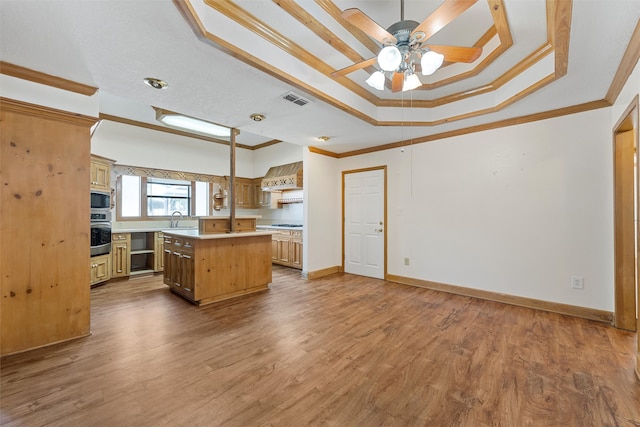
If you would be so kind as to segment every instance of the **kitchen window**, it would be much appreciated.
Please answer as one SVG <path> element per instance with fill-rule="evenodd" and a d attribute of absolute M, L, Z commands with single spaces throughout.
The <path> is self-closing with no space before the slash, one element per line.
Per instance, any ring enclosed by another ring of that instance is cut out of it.
<path fill-rule="evenodd" d="M 117 177 L 117 209 L 116 213 L 118 220 L 137 220 L 166 219 L 175 211 L 181 212 L 184 217 L 208 216 L 211 211 L 210 201 L 213 184 L 209 182 L 184 180 L 123 174 Z"/>
<path fill-rule="evenodd" d="M 162 216 L 170 216 L 173 212 L 177 211 L 186 217 L 191 215 L 191 191 L 192 183 L 188 181 L 183 181 L 153 178 L 147 178 L 147 217 Z"/>

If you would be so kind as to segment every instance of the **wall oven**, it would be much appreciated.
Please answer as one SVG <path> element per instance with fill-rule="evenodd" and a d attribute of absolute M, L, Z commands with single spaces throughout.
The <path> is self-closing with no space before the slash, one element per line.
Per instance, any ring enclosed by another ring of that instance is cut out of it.
<path fill-rule="evenodd" d="M 94 256 L 111 253 L 111 223 L 110 200 L 110 194 L 91 190 L 91 207 L 90 211 L 91 231 L 91 242 L 90 255 Z"/>
<path fill-rule="evenodd" d="M 94 256 L 111 253 L 111 222 L 99 222 L 91 221 L 91 242 L 90 255 Z"/>
<path fill-rule="evenodd" d="M 110 205 L 110 197 L 111 197 L 110 193 L 91 190 L 91 209 L 105 209 L 109 210 L 111 206 Z"/>

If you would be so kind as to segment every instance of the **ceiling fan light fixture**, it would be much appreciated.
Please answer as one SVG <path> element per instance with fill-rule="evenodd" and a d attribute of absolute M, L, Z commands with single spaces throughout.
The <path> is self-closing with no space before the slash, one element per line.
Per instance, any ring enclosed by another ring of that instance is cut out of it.
<path fill-rule="evenodd" d="M 438 53 L 433 51 L 426 51 L 422 56 L 421 61 L 422 75 L 430 75 L 434 73 L 443 63 L 444 59 L 444 55 Z"/>
<path fill-rule="evenodd" d="M 377 71 L 373 73 L 372 73 L 370 77 L 366 80 L 366 83 L 370 86 L 378 90 L 384 90 L 385 84 L 385 76 L 383 72 L 381 71 Z"/>
<path fill-rule="evenodd" d="M 422 83 L 419 78 L 416 74 L 412 73 L 413 74 L 406 75 L 405 78 L 403 85 L 402 91 L 406 91 L 416 89 L 416 88 L 421 86 L 423 84 Z"/>
<path fill-rule="evenodd" d="M 382 70 L 387 71 L 394 71 L 400 66 L 402 59 L 402 55 L 399 49 L 395 46 L 385 46 L 379 53 L 377 59 L 378 59 L 378 63 Z"/>

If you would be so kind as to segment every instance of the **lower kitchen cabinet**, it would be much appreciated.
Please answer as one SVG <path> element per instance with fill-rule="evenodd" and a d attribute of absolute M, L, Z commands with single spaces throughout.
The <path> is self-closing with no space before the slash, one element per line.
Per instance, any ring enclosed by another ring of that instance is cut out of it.
<path fill-rule="evenodd" d="M 184 296 L 193 301 L 195 300 L 194 283 L 194 242 L 189 239 L 171 237 L 167 236 L 164 240 L 165 266 L 164 275 L 164 283 L 170 286 L 171 290 Z"/>
<path fill-rule="evenodd" d="M 198 305 L 207 304 L 267 289 L 272 279 L 271 271 L 269 235 L 243 236 L 240 232 L 237 237 L 227 237 L 224 233 L 225 238 L 193 239 L 177 235 L 168 234 L 164 235 L 164 283 L 170 287 L 171 291 Z"/>
<path fill-rule="evenodd" d="M 283 265 L 299 269 L 302 269 L 302 250 L 303 246 L 302 235 L 302 230 L 269 229 L 269 231 L 276 231 L 272 236 L 272 262 L 275 264 Z"/>
<path fill-rule="evenodd" d="M 130 275 L 130 233 L 112 233 L 112 272 L 111 276 L 114 278 L 121 277 L 126 277 Z"/>
<path fill-rule="evenodd" d="M 105 281 L 111 278 L 111 254 L 106 254 L 104 255 L 95 256 L 90 258 L 90 285 L 94 285 Z"/>
<path fill-rule="evenodd" d="M 120 277 L 127 277 L 140 274 L 159 272 L 163 271 L 165 260 L 163 253 L 163 233 L 156 231 L 142 231 L 144 232 L 116 233 L 112 233 L 112 268 L 111 277 L 115 278 Z"/>

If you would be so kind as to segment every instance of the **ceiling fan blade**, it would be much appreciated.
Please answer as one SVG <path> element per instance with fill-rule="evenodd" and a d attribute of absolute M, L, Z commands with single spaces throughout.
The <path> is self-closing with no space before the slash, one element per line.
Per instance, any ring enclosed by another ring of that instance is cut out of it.
<path fill-rule="evenodd" d="M 424 40 L 427 40 L 452 21 L 478 1 L 476 0 L 445 0 L 445 2 L 441 5 L 428 17 L 412 31 L 411 36 L 412 36 L 417 32 L 423 32 L 425 36 Z"/>
<path fill-rule="evenodd" d="M 341 77 L 346 75 L 352 72 L 375 64 L 377 60 L 377 56 L 363 61 L 362 61 L 352 65 L 339 70 L 337 70 L 331 73 L 331 77 Z"/>
<path fill-rule="evenodd" d="M 393 74 L 392 81 L 392 92 L 398 92 L 402 90 L 404 82 L 404 73 L 396 72 Z"/>
<path fill-rule="evenodd" d="M 459 62 L 470 63 L 476 60 L 482 54 L 482 48 L 478 47 L 442 46 L 444 45 L 427 45 L 423 45 L 433 51 L 445 55 L 444 61 L 449 62 Z"/>
<path fill-rule="evenodd" d="M 356 8 L 351 8 L 343 11 L 341 15 L 343 19 L 344 19 L 371 37 L 383 44 L 387 43 L 396 44 L 397 39 L 360 10 Z"/>

